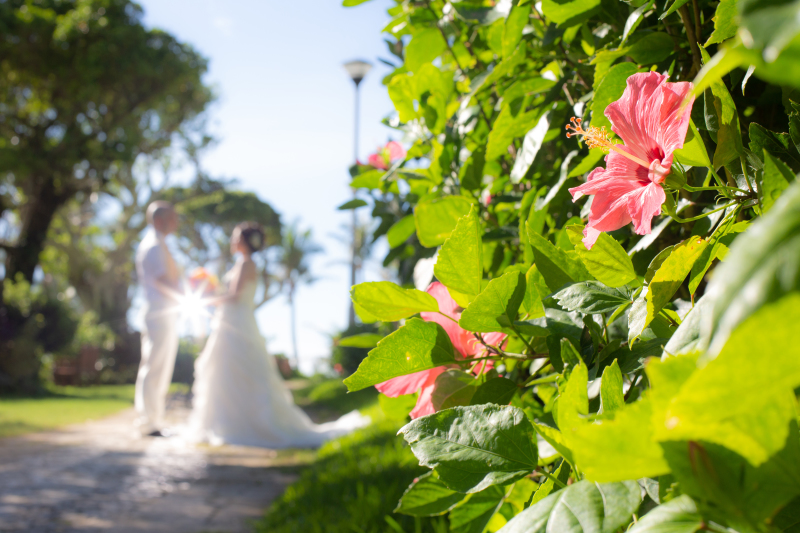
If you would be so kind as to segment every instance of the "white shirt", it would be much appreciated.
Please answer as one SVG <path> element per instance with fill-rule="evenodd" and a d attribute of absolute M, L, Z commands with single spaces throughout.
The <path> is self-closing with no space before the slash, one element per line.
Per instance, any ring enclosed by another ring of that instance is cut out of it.
<path fill-rule="evenodd" d="M 139 245 L 136 254 L 136 269 L 139 282 L 143 287 L 145 292 L 145 297 L 149 307 L 156 307 L 166 303 L 167 298 L 162 291 L 156 284 L 157 280 L 172 272 L 177 273 L 174 261 L 167 247 L 164 235 L 151 228 L 147 233 Z"/>

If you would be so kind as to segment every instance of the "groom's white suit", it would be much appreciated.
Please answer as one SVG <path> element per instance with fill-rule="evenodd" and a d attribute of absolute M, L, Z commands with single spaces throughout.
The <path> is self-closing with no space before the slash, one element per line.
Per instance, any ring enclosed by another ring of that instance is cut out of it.
<path fill-rule="evenodd" d="M 137 425 L 143 436 L 162 429 L 166 398 L 173 373 L 179 343 L 177 327 L 178 312 L 175 299 L 164 290 L 168 286 L 176 286 L 178 279 L 178 269 L 166 245 L 164 234 L 151 228 L 138 247 L 136 257 L 136 268 L 139 281 L 145 292 L 144 326 L 141 333 L 141 360 L 135 388 L 135 408 L 138 414 Z"/>

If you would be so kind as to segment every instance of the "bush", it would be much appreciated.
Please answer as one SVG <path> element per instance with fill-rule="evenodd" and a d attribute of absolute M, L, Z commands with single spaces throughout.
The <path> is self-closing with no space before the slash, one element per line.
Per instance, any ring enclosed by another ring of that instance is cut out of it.
<path fill-rule="evenodd" d="M 418 459 L 435 472 L 403 497 L 404 512 L 447 512 L 456 532 L 517 532 L 792 531 L 800 521 L 800 437 L 798 430 L 800 272 L 800 3 L 796 0 L 624 0 L 424 0 L 394 0 L 387 11 L 392 20 L 384 26 L 393 70 L 381 79 L 398 113 L 384 122 L 398 130 L 406 149 L 385 147 L 353 172 L 356 195 L 372 208 L 377 238 L 385 234 L 391 246 L 384 263 L 418 256 L 417 245 L 437 252 L 437 260 L 414 266 L 414 285 L 432 284 L 427 293 L 388 282 L 362 283 L 350 292 L 361 319 L 404 324 L 379 344 L 345 382 L 352 391 L 393 380 L 389 393 L 418 391 L 416 418 L 401 431 Z"/>
<path fill-rule="evenodd" d="M 355 372 L 361 362 L 367 355 L 371 348 L 367 347 L 358 347 L 342 346 L 338 344 L 340 340 L 357 335 L 371 334 L 375 334 L 379 332 L 379 327 L 374 324 L 366 324 L 360 323 L 348 327 L 339 334 L 334 337 L 332 352 L 332 361 L 335 367 L 340 364 L 339 372 L 345 375 L 349 375 Z"/>
<path fill-rule="evenodd" d="M 3 279 L 3 299 L 5 314 L 3 318 L 9 327 L 8 331 L 16 333 L 13 337 L 0 339 L 0 390 L 11 391 L 17 390 L 35 392 L 40 388 L 41 380 L 42 357 L 47 353 L 57 353 L 63 350 L 68 350 L 78 330 L 80 320 L 75 310 L 63 296 L 59 297 L 42 285 L 31 285 L 20 277 L 15 281 Z"/>
<path fill-rule="evenodd" d="M 385 420 L 350 435 L 328 443 L 321 449 L 315 462 L 303 470 L 300 477 L 270 508 L 265 518 L 257 524 L 256 531 L 274 533 L 338 533 L 342 532 L 381 533 L 397 530 L 389 523 L 394 520 L 405 532 L 447 532 L 446 522 L 442 517 L 419 519 L 393 514 L 397 501 L 414 479 L 427 470 L 419 466 L 411 451 L 401 440 L 395 437 L 398 427 L 397 423 Z"/>

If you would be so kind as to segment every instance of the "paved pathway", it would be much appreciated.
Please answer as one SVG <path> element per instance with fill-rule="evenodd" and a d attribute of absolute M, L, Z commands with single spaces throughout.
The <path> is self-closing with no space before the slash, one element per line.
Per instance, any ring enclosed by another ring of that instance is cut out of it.
<path fill-rule="evenodd" d="M 215 448 L 188 446 L 176 438 L 141 439 L 132 432 L 133 411 L 129 410 L 109 418 L 62 429 L 0 440 L 0 532 L 53 533 L 97 533 L 109 531 L 121 533 L 179 533 L 224 532 L 229 533 L 250 531 L 249 522 L 262 516 L 264 511 L 296 476 L 280 468 L 294 457 L 290 452 L 241 447 Z M 187 411 L 184 405 L 173 402 L 169 412 L 173 423 L 181 422 Z"/>

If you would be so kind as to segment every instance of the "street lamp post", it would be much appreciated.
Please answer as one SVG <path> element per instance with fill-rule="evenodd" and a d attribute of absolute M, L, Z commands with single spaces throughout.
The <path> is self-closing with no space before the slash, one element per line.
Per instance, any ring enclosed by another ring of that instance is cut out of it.
<path fill-rule="evenodd" d="M 355 87 L 354 130 L 354 166 L 358 160 L 359 124 L 359 87 L 360 83 L 372 67 L 370 63 L 360 60 L 355 60 L 343 64 L 354 83 Z M 357 232 L 357 216 L 354 208 L 352 211 L 352 241 L 351 274 L 351 286 L 356 285 L 357 257 L 357 241 L 358 237 Z M 351 300 L 349 307 L 348 325 L 351 327 L 355 325 L 355 315 L 354 306 Z M 353 196 L 355 199 L 355 189 L 353 189 Z"/>

